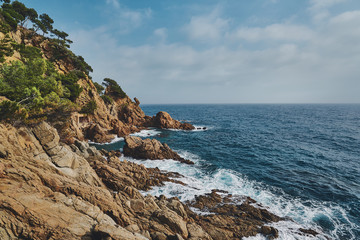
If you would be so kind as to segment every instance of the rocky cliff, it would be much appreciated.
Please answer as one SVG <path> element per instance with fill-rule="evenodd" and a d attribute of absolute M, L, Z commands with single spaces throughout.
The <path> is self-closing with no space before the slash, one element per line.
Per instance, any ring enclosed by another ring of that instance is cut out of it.
<path fill-rule="evenodd" d="M 244 236 L 250 236 L 261 233 L 274 237 L 278 236 L 275 228 L 265 226 L 266 223 L 281 219 L 264 209 L 253 207 L 254 201 L 248 200 L 240 205 L 231 204 L 231 196 L 222 197 L 215 191 L 209 195 L 197 198 L 191 205 L 200 209 L 206 208 L 212 214 L 204 216 L 197 215 L 176 198 L 168 199 L 163 196 L 157 198 L 150 195 L 144 196 L 138 190 L 147 190 L 153 186 L 160 185 L 167 181 L 184 184 L 177 180 L 178 173 L 163 173 L 156 169 L 148 169 L 141 165 L 126 161 L 120 161 L 116 152 L 100 152 L 86 143 L 78 141 L 71 145 L 61 143 L 57 130 L 43 122 L 33 127 L 22 127 L 16 128 L 10 125 L 0 124 L 0 239 L 155 239 L 239 239 Z"/>
<path fill-rule="evenodd" d="M 75 103 L 79 110 L 90 102 L 95 102 L 96 108 L 92 114 L 83 114 L 78 111 L 73 111 L 70 115 L 53 117 L 47 119 L 58 129 L 62 142 L 72 143 L 76 140 L 90 140 L 96 142 L 109 142 L 116 136 L 122 137 L 141 130 L 148 127 L 171 128 L 189 130 L 195 129 L 190 123 L 180 123 L 179 121 L 172 119 L 168 113 L 162 112 L 152 117 L 146 116 L 140 107 L 140 102 L 136 97 L 133 102 L 128 96 L 113 98 L 113 102 L 104 102 L 92 80 L 87 74 L 82 73 L 77 82 L 82 89 L 80 95 L 76 98 Z M 54 43 L 48 38 L 42 36 L 22 27 L 18 27 L 17 31 L 11 31 L 6 34 L 0 32 L 0 42 L 6 38 L 7 41 L 18 46 L 30 46 L 41 50 L 42 57 L 53 63 L 58 72 L 65 74 L 79 71 L 76 67 L 78 59 L 71 51 L 61 46 Z M 11 63 L 13 61 L 24 61 L 22 53 L 15 47 L 12 54 L 5 57 L 5 63 Z M 112 97 L 108 92 L 108 87 L 103 94 Z"/>

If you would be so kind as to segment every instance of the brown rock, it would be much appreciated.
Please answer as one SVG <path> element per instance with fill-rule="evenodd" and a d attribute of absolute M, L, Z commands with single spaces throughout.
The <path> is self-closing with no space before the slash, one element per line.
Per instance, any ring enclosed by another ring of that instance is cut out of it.
<path fill-rule="evenodd" d="M 113 138 L 114 140 L 114 135 L 109 134 L 108 132 L 109 131 L 102 128 L 97 124 L 94 124 L 90 126 L 85 130 L 85 137 L 99 143 L 103 143 L 110 142 Z"/>
<path fill-rule="evenodd" d="M 175 129 L 191 130 L 195 129 L 195 127 L 188 123 L 182 123 L 178 121 L 173 119 L 167 112 L 162 111 L 158 113 L 157 114 L 152 120 L 152 124 L 153 126 L 158 128 Z"/>
<path fill-rule="evenodd" d="M 261 229 L 261 233 L 269 238 L 269 239 L 273 239 L 278 238 L 279 234 L 278 235 L 278 230 L 272 227 L 268 226 L 262 226 Z"/>
<path fill-rule="evenodd" d="M 178 215 L 174 212 L 170 210 L 163 210 L 159 211 L 155 211 L 152 216 L 155 219 L 160 223 L 165 224 L 169 226 L 171 230 L 182 235 L 185 238 L 189 237 L 188 236 L 188 231 L 186 226 L 186 222 Z"/>
<path fill-rule="evenodd" d="M 197 222 L 213 239 L 231 239 L 235 236 L 238 238 L 253 236 L 257 234 L 260 228 L 261 230 L 260 232 L 271 237 L 276 237 L 278 234 L 276 229 L 268 227 L 261 228 L 265 224 L 269 222 L 276 222 L 281 220 L 281 218 L 259 207 L 254 207 L 255 200 L 248 198 L 242 199 L 243 203 L 239 205 L 234 204 L 234 202 L 230 200 L 234 197 L 230 195 L 224 196 L 219 195 L 218 192 L 227 193 L 219 190 L 214 190 L 210 193 L 203 196 L 197 196 L 191 206 L 201 209 L 207 209 L 205 210 L 212 213 L 215 215 L 196 216 Z"/>
<path fill-rule="evenodd" d="M 149 159 L 153 160 L 158 159 L 162 160 L 163 159 L 171 159 L 179 161 L 185 163 L 190 164 L 194 164 L 192 161 L 186 160 L 182 158 L 175 152 L 171 150 L 167 144 L 161 144 L 158 140 L 154 139 L 145 139 L 143 140 L 139 137 L 129 136 L 125 138 L 125 145 L 123 149 L 125 156 L 129 156 L 138 159 Z"/>
<path fill-rule="evenodd" d="M 152 240 L 167 240 L 167 236 L 163 233 L 159 232 L 155 232 L 151 234 L 151 236 Z"/>
<path fill-rule="evenodd" d="M 314 230 L 310 229 L 306 229 L 300 228 L 299 230 L 303 233 L 314 236 L 318 235 L 319 233 Z"/>
<path fill-rule="evenodd" d="M 191 223 L 193 224 L 188 224 L 187 226 L 189 234 L 189 238 L 192 239 L 213 240 L 212 239 L 209 234 L 204 231 L 200 226 L 195 223 Z"/>

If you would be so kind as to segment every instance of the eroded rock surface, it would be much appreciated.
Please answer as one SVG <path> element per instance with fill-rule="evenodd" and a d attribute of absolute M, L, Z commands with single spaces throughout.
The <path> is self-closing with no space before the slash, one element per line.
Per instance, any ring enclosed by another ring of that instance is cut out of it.
<path fill-rule="evenodd" d="M 242 201 L 242 204 L 235 204 L 232 200 L 232 195 L 221 196 L 219 193 L 225 194 L 223 191 L 214 190 L 210 193 L 203 196 L 197 196 L 191 204 L 194 207 L 213 214 L 202 216 L 194 216 L 200 226 L 214 239 L 240 239 L 243 237 L 253 236 L 259 233 L 261 233 L 271 239 L 278 238 L 278 232 L 275 228 L 265 225 L 272 222 L 277 222 L 283 219 L 271 213 L 267 210 L 259 206 L 255 207 L 256 201 L 248 197 L 243 199 L 236 199 L 236 202 Z"/>
<path fill-rule="evenodd" d="M 266 225 L 268 222 L 281 220 L 266 210 L 253 207 L 250 200 L 239 206 L 228 203 L 231 197 L 224 197 L 215 192 L 198 198 L 191 206 L 211 212 L 211 215 L 199 216 L 177 198 L 143 196 L 139 191 L 163 184 L 168 181 L 181 184 L 176 178 L 181 176 L 175 173 L 165 173 L 156 168 L 152 170 L 131 162 L 119 160 L 120 152 L 99 151 L 84 142 L 76 141 L 70 146 L 60 143 L 58 134 L 54 128 L 44 122 L 33 128 L 15 128 L 9 125 L 0 125 L 0 239 L 121 239 L 154 239 L 187 239 L 196 240 L 201 239 L 212 240 L 240 239 L 244 236 L 251 236 L 262 233 L 270 237 L 276 237 L 277 230 Z"/>
<path fill-rule="evenodd" d="M 182 123 L 172 118 L 167 112 L 161 111 L 157 113 L 157 114 L 152 120 L 151 125 L 158 128 L 173 129 L 192 130 L 196 128 L 189 123 Z"/>
<path fill-rule="evenodd" d="M 191 161 L 183 158 L 179 156 L 176 152 L 172 151 L 166 143 L 162 144 L 162 143 L 155 139 L 144 139 L 144 140 L 139 137 L 131 136 L 127 136 L 125 139 L 125 145 L 123 149 L 125 156 L 129 156 L 138 159 L 149 159 L 153 160 L 157 159 L 161 160 L 166 159 L 172 159 L 184 163 L 191 164 L 195 164 Z"/>

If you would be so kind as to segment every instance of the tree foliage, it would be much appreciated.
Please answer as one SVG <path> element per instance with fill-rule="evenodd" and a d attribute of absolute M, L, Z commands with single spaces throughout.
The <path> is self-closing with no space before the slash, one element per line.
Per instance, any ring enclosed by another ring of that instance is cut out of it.
<path fill-rule="evenodd" d="M 102 93 L 105 89 L 102 85 L 96 82 L 94 82 L 94 86 L 96 87 L 98 94 L 102 94 Z"/>
<path fill-rule="evenodd" d="M 127 97 L 126 93 L 125 93 L 115 80 L 109 78 L 105 78 L 102 84 L 105 86 L 106 86 L 107 90 L 106 90 L 108 95 L 109 95 L 116 98 L 123 98 Z"/>
<path fill-rule="evenodd" d="M 89 115 L 94 114 L 95 110 L 97 109 L 97 105 L 95 101 L 93 100 L 90 101 L 85 105 L 81 108 L 80 113 L 87 114 Z"/>
<path fill-rule="evenodd" d="M 44 13 L 39 15 L 35 9 L 29 8 L 19 1 L 4 0 L 0 0 L 0 32 L 5 35 L 0 40 L 0 96 L 4 96 L 6 100 L 0 103 L 0 120 L 12 118 L 13 119 L 42 119 L 47 116 L 56 114 L 60 114 L 77 110 L 78 106 L 74 103 L 84 89 L 78 83 L 79 79 L 92 78 L 88 75 L 94 70 L 87 64 L 82 56 L 75 55 L 69 48 L 72 41 L 68 39 L 69 35 L 65 32 L 54 28 L 54 21 L 48 14 Z M 82 108 L 82 112 L 89 114 L 93 114 L 97 107 L 95 101 L 91 101 Z M 55 68 L 54 64 L 66 66 L 70 64 L 72 70 L 66 74 L 59 73 Z M 15 52 L 19 53 L 20 61 L 14 61 L 4 64 L 6 57 L 12 56 Z M 11 33 L 19 30 L 21 31 L 21 42 L 16 42 L 10 37 Z M 25 45 L 26 40 L 35 40 L 35 46 Z M 46 42 L 46 51 L 39 48 L 41 42 Z M 105 89 L 99 84 L 96 85 L 99 92 Z M 45 60 L 45 55 L 49 60 Z M 42 32 L 42 36 L 38 35 Z"/>
<path fill-rule="evenodd" d="M 73 109 L 71 101 L 74 101 L 79 95 L 82 89 L 77 83 L 78 78 L 75 73 L 61 74 L 56 71 L 52 63 L 42 58 L 35 58 L 25 62 L 15 61 L 11 65 L 5 64 L 0 67 L 0 95 L 5 97 L 25 111 L 25 118 L 29 117 L 47 115 L 45 114 L 53 113 L 60 109 Z M 1 111 L 5 111 L 4 108 L 8 106 L 4 103 L 1 107 Z M 10 111 L 9 114 L 14 112 Z"/>
<path fill-rule="evenodd" d="M 114 101 L 110 96 L 106 95 L 102 95 L 101 97 L 103 100 L 105 104 L 112 104 Z"/>

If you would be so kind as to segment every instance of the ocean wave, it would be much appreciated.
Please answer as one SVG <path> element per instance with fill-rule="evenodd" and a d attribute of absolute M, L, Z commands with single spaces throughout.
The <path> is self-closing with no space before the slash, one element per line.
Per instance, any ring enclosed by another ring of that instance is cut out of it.
<path fill-rule="evenodd" d="M 142 130 L 139 132 L 133 133 L 129 135 L 134 136 L 135 136 L 143 138 L 154 136 L 156 136 L 160 134 L 161 133 L 159 130 L 153 129 L 144 129 L 146 130 Z M 124 137 L 120 137 L 116 136 L 111 142 L 105 143 L 100 143 L 89 141 L 88 142 L 89 144 L 96 145 L 107 145 L 116 143 L 122 141 L 124 141 Z"/>
<path fill-rule="evenodd" d="M 185 186 L 169 182 L 162 186 L 158 187 L 154 187 L 149 191 L 142 194 L 151 194 L 155 196 L 165 195 L 167 197 L 177 197 L 184 202 L 193 200 L 195 196 L 210 193 L 212 189 L 219 189 L 224 190 L 235 196 L 248 196 L 254 199 L 262 206 L 278 216 L 285 217 L 292 220 L 283 221 L 270 224 L 279 230 L 279 239 L 323 239 L 330 238 L 341 239 L 342 236 L 346 235 L 346 239 L 356 239 L 349 226 L 352 226 L 347 217 L 346 211 L 339 206 L 325 202 L 313 201 L 304 201 L 300 199 L 292 197 L 284 193 L 281 189 L 277 189 L 258 182 L 252 181 L 239 173 L 228 169 L 218 169 L 211 173 L 204 171 L 202 167 L 208 163 L 196 155 L 187 151 L 178 151 L 181 156 L 194 162 L 194 165 L 186 165 L 174 160 L 138 160 L 126 158 L 131 161 L 153 168 L 158 167 L 160 170 L 167 171 L 177 172 L 184 176 L 179 179 L 187 185 Z M 298 230 L 299 228 L 312 229 L 322 234 L 315 236 L 306 235 Z M 322 233 L 322 228 L 325 224 L 325 230 L 330 227 L 331 231 L 326 233 Z M 259 235 L 249 239 L 266 239 Z"/>
<path fill-rule="evenodd" d="M 198 125 L 192 125 L 196 128 L 195 129 L 191 131 L 205 131 L 210 130 L 214 128 L 213 126 Z"/>
<path fill-rule="evenodd" d="M 116 137 L 109 142 L 107 143 L 100 143 L 89 141 L 88 142 L 89 144 L 96 145 L 107 145 L 115 143 L 120 141 L 124 141 L 124 138 L 122 137 L 114 136 Z"/>
<path fill-rule="evenodd" d="M 214 128 L 213 126 L 197 125 L 192 125 L 196 128 L 192 130 L 175 129 L 172 128 L 166 129 L 167 130 L 178 132 L 197 132 L 206 131 L 210 130 Z"/>
<path fill-rule="evenodd" d="M 142 131 L 130 134 L 131 136 L 135 136 L 143 138 L 154 136 L 156 136 L 160 134 L 161 132 L 159 130 L 155 129 L 147 129 L 143 130 L 140 130 Z"/>

